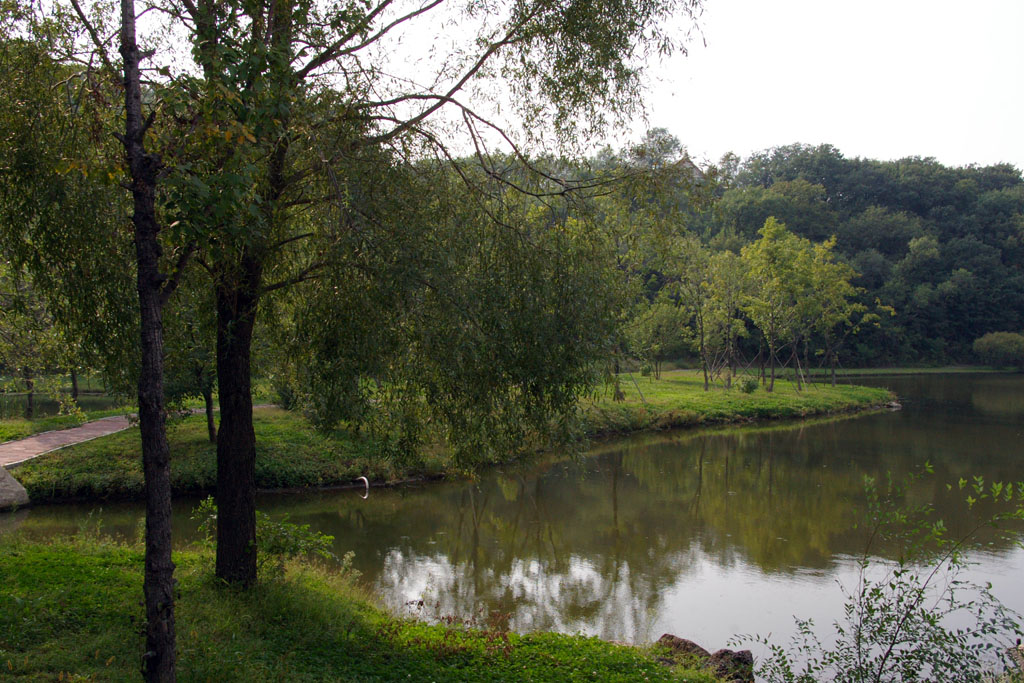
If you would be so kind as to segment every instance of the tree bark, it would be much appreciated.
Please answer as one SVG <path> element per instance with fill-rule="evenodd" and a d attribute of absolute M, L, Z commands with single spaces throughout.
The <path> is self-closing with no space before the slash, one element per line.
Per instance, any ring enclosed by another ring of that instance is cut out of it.
<path fill-rule="evenodd" d="M 130 172 L 137 265 L 137 287 L 140 311 L 141 364 L 138 389 L 139 415 L 146 502 L 146 527 L 144 585 L 146 650 L 143 656 L 142 673 L 147 681 L 174 681 L 176 665 L 173 581 L 174 566 L 171 560 L 171 499 L 169 450 L 166 438 L 163 387 L 162 275 L 158 269 L 161 250 L 158 240 L 159 229 L 155 209 L 155 194 L 160 161 L 157 155 L 147 153 L 143 144 L 146 126 L 142 117 L 139 63 L 140 55 L 136 41 L 134 1 L 122 0 L 121 53 L 123 58 L 126 116 L 125 134 L 122 139 Z"/>
<path fill-rule="evenodd" d="M 25 415 L 26 419 L 33 419 L 35 412 L 34 379 L 33 372 L 27 369 L 23 371 L 23 379 L 26 390 L 26 402 Z"/>
<path fill-rule="evenodd" d="M 222 275 L 217 285 L 217 373 L 220 409 L 220 428 L 217 440 L 217 501 L 218 509 L 216 575 L 227 582 L 249 587 L 256 581 L 257 563 L 255 510 L 255 438 L 252 419 L 251 376 L 251 345 L 262 272 L 260 261 L 246 249 L 236 272 Z"/>
<path fill-rule="evenodd" d="M 77 371 L 73 366 L 70 370 L 70 377 L 72 386 L 71 393 L 71 398 L 77 401 L 79 394 L 79 388 L 78 384 Z"/>
<path fill-rule="evenodd" d="M 203 394 L 209 441 L 215 444 L 218 438 L 216 421 L 215 421 L 213 400 L 212 393 L 212 384 L 204 385 Z"/>

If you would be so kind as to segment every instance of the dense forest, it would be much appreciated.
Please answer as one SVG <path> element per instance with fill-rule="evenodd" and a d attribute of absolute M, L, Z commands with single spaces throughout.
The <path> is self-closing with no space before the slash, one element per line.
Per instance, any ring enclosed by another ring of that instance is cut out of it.
<path fill-rule="evenodd" d="M 890 162 L 847 157 L 830 145 L 811 146 L 798 144 L 762 151 L 742 160 L 731 154 L 703 169 L 691 164 L 682 145 L 664 130 L 653 130 L 640 147 L 648 164 L 688 168 L 692 177 L 683 198 L 677 190 L 661 188 L 660 211 L 671 213 L 677 239 L 689 239 L 720 262 L 719 268 L 729 268 L 727 254 L 741 255 L 763 240 L 766 224 L 780 225 L 805 243 L 803 249 L 829 250 L 833 281 L 844 281 L 846 305 L 832 331 L 840 336 L 832 341 L 822 325 L 811 319 L 780 342 L 780 360 L 802 356 L 803 368 L 832 364 L 849 367 L 987 362 L 998 357 L 972 345 L 982 336 L 999 331 L 1018 332 L 1024 325 L 1024 184 L 1020 171 L 1011 165 L 948 167 L 931 158 L 914 157 Z M 675 257 L 651 256 L 664 248 L 664 236 L 640 229 L 641 257 L 627 260 L 644 293 L 632 313 L 631 352 L 650 363 L 683 357 L 700 362 L 700 321 L 684 292 L 687 283 L 703 278 L 710 297 L 722 295 L 727 283 L 750 273 L 750 264 L 731 274 L 695 273 L 677 245 Z M 749 290 L 739 292 L 734 332 L 738 362 L 749 365 L 764 357 L 765 330 L 751 315 Z M 810 294 L 794 291 L 791 306 L 803 305 Z M 784 276 L 794 286 L 795 272 Z"/>
<path fill-rule="evenodd" d="M 728 158 L 722 165 L 723 181 L 720 199 L 714 211 L 702 218 L 700 229 L 708 242 L 730 248 L 751 240 L 769 215 L 783 221 L 794 233 L 815 241 L 836 236 L 835 253 L 859 273 L 853 283 L 863 289 L 859 299 L 869 306 L 877 300 L 894 308 L 895 316 L 881 316 L 879 326 L 866 326 L 851 344 L 845 362 L 853 366 L 905 363 L 935 364 L 974 361 L 972 342 L 990 332 L 1024 328 L 1024 187 L 1020 171 L 1009 164 L 949 168 L 930 158 L 917 157 L 890 161 L 846 158 L 832 146 L 791 145 L 758 153 L 740 163 Z"/>

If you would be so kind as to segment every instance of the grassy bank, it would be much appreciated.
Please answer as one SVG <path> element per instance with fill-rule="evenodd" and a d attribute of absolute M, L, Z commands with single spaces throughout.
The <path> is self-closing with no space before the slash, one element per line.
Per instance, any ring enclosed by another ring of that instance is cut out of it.
<path fill-rule="evenodd" d="M 708 673 L 666 666 L 654 661 L 659 652 L 611 644 L 592 638 L 545 633 L 523 635 L 507 632 L 498 614 L 473 629 L 465 624 L 431 625 L 395 617 L 377 608 L 351 578 L 307 565 L 291 565 L 285 578 L 265 582 L 248 592 L 233 591 L 212 579 L 212 557 L 205 551 L 175 552 L 177 596 L 178 680 L 253 681 L 715 681 Z M 3 538 L 0 553 L 0 679 L 22 681 L 87 680 L 108 681 L 137 680 L 140 657 L 142 550 L 92 536 L 35 544 L 16 538 Z"/>
<path fill-rule="evenodd" d="M 254 410 L 254 425 L 257 443 L 256 483 L 259 488 L 270 489 L 350 484 L 359 476 L 366 476 L 376 482 L 393 481 L 413 476 L 440 476 L 444 470 L 443 457 L 428 454 L 414 464 L 381 455 L 379 445 L 368 437 L 341 430 L 326 434 L 318 433 L 300 415 L 272 407 L 259 407 Z M 130 429 L 53 452 L 19 465 L 11 471 L 27 490 L 33 502 L 84 499 L 141 498 L 144 492 L 138 431 Z M 168 437 L 172 458 L 172 489 L 179 494 L 211 492 L 216 486 L 216 446 L 208 441 L 205 416 L 194 415 L 168 425 Z"/>
<path fill-rule="evenodd" d="M 777 382 L 775 392 L 770 394 L 759 388 L 752 393 L 715 388 L 705 393 L 698 377 L 690 371 L 665 373 L 661 380 L 623 378 L 624 401 L 614 403 L 609 396 L 599 396 L 581 404 L 585 429 L 592 435 L 616 434 L 647 430 L 802 417 L 863 409 L 891 399 L 885 390 L 843 385 L 835 387 L 814 385 L 799 392 L 789 382 Z M 419 458 L 403 460 L 381 454 L 380 445 L 369 437 L 341 429 L 328 434 L 317 433 L 298 415 L 275 408 L 257 408 L 253 415 L 257 441 L 256 486 L 267 489 L 345 485 L 364 475 L 377 484 L 416 477 L 441 477 L 450 465 L 441 449 L 430 449 Z M 12 470 L 16 478 L 26 487 L 33 502 L 79 499 L 139 498 L 144 491 L 137 432 L 130 430 L 43 455 Z M 216 481 L 216 447 L 207 440 L 204 416 L 196 415 L 168 427 L 172 457 L 172 488 L 179 494 L 212 491 Z"/>
<path fill-rule="evenodd" d="M 750 393 L 744 393 L 737 386 L 730 389 L 712 386 L 709 392 L 703 392 L 703 379 L 694 371 L 673 371 L 662 374 L 660 381 L 636 376 L 620 376 L 620 386 L 626 400 L 615 402 L 605 395 L 583 405 L 586 432 L 594 435 L 624 433 L 646 430 L 746 422 L 756 420 L 787 419 L 860 410 L 883 404 L 894 399 L 888 390 L 844 384 L 834 387 L 823 384 L 806 385 L 800 392 L 793 382 L 776 380 L 774 392 L 769 393 L 760 387 Z"/>

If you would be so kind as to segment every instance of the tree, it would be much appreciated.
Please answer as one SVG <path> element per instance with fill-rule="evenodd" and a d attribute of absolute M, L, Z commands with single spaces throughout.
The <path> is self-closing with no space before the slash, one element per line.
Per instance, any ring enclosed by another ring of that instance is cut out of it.
<path fill-rule="evenodd" d="M 778 352 L 783 343 L 791 338 L 801 314 L 800 307 L 801 295 L 809 286 L 811 252 L 810 243 L 790 233 L 783 224 L 770 217 L 759 232 L 761 239 L 743 248 L 741 255 L 748 268 L 753 286 L 745 301 L 744 310 L 761 332 L 766 342 L 770 367 L 769 392 L 773 391 Z"/>
<path fill-rule="evenodd" d="M 724 361 L 730 370 L 726 378 L 726 388 L 731 387 L 732 378 L 737 375 L 737 360 L 739 352 L 739 339 L 747 334 L 746 322 L 742 314 L 743 305 L 749 292 L 750 283 L 748 274 L 740 257 L 731 251 L 721 251 L 711 255 L 711 308 L 712 338 L 720 339 L 723 346 Z"/>
<path fill-rule="evenodd" d="M 68 355 L 63 335 L 38 296 L 33 290 L 26 273 L 13 270 L 10 265 L 0 262 L 0 365 L 22 380 L 26 394 L 25 418 L 34 418 L 34 398 L 39 375 L 67 366 Z"/>
<path fill-rule="evenodd" d="M 833 251 L 836 240 L 832 239 L 814 246 L 814 256 L 811 275 L 816 309 L 812 321 L 812 329 L 821 335 L 824 344 L 823 355 L 830 368 L 832 386 L 836 385 L 836 366 L 838 362 L 838 351 L 850 334 L 854 334 L 865 325 L 878 322 L 879 314 L 868 311 L 868 307 L 856 300 L 859 289 L 851 283 L 858 275 L 850 264 L 835 261 Z M 879 309 L 891 313 L 893 309 L 879 305 Z"/>
<path fill-rule="evenodd" d="M 578 132 L 591 133 L 632 113 L 637 102 L 641 57 L 653 50 L 669 51 L 677 44 L 662 22 L 677 9 L 692 19 L 700 2 L 665 0 L 638 4 L 615 1 L 566 5 L 535 1 L 454 9 L 452 16 L 479 36 L 438 64 L 433 86 L 417 87 L 412 79 L 392 78 L 376 66 L 406 28 L 439 12 L 440 1 L 405 7 L 389 0 L 375 5 L 168 0 L 159 4 L 169 28 L 192 46 L 191 63 L 176 51 L 155 52 L 152 67 L 162 77 L 150 84 L 149 116 L 125 136 L 139 174 L 147 155 L 132 137 L 148 131 L 165 162 L 168 224 L 176 227 L 160 234 L 166 251 L 180 257 L 192 253 L 212 278 L 217 316 L 217 372 L 221 417 L 218 445 L 218 577 L 247 586 L 255 580 L 254 437 L 251 414 L 251 347 L 260 305 L 267 294 L 312 281 L 348 276 L 366 266 L 361 255 L 377 250 L 370 263 L 389 267 L 364 273 L 373 278 L 391 276 L 413 262 L 404 253 L 388 252 L 403 224 L 386 206 L 389 173 L 429 156 L 455 162 L 435 122 L 451 111 L 477 149 L 494 137 L 510 141 L 504 128 L 469 107 L 462 96 L 494 74 L 509 86 L 517 114 L 526 118 L 535 140 L 550 132 L 567 142 Z M 545 176 L 541 196 L 564 194 L 572 185 Z M 478 161 L 491 178 L 503 176 L 482 153 Z M 440 395 L 456 406 L 467 405 L 448 389 Z M 466 433 L 484 434 L 487 421 L 476 421 Z M 545 396 L 549 389 L 536 382 L 532 389 Z M 516 147 L 513 156 L 520 164 L 526 159 Z M 415 268 L 399 281 L 415 281 Z M 362 239 L 372 229 L 376 242 Z"/>
<path fill-rule="evenodd" d="M 629 343 L 630 350 L 651 366 L 655 379 L 661 379 L 661 364 L 666 360 L 678 358 L 687 347 L 686 338 L 687 314 L 672 302 L 659 300 L 651 304 L 629 322 L 626 332 Z"/>

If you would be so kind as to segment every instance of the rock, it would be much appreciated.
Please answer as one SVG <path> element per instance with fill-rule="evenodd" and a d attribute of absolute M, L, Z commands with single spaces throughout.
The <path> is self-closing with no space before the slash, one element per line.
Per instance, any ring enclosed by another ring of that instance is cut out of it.
<path fill-rule="evenodd" d="M 721 649 L 712 654 L 694 642 L 671 634 L 664 634 L 657 642 L 671 651 L 671 658 L 659 657 L 657 661 L 669 666 L 678 664 L 699 665 L 709 670 L 717 677 L 730 683 L 754 683 L 752 652 L 748 650 L 736 651 Z"/>
<path fill-rule="evenodd" d="M 754 679 L 753 670 L 753 658 L 750 650 L 733 651 L 726 649 L 721 649 L 710 655 L 706 666 L 710 669 L 721 679 L 735 683 L 753 683 Z"/>
<path fill-rule="evenodd" d="M 0 467 L 0 510 L 6 510 L 24 506 L 29 503 L 29 498 L 25 488 L 10 475 L 5 468 Z"/>
<path fill-rule="evenodd" d="M 886 404 L 887 408 L 892 411 L 897 411 L 902 409 L 902 405 L 897 401 L 893 400 Z"/>
<path fill-rule="evenodd" d="M 658 639 L 658 643 L 667 647 L 671 650 L 673 655 L 681 655 L 703 659 L 709 658 L 712 654 L 693 641 L 673 636 L 675 635 L 666 633 Z"/>

